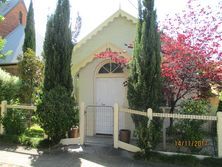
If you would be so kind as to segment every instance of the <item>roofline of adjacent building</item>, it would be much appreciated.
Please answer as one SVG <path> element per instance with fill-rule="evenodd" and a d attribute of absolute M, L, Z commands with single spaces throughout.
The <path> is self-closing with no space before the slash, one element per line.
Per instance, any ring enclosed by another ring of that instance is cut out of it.
<path fill-rule="evenodd" d="M 26 4 L 25 6 L 24 0 L 19 0 L 10 10 L 3 15 L 4 16 L 5 16 L 18 5 L 19 2 L 21 1 L 25 7 L 26 12 L 28 12 L 27 9 Z"/>

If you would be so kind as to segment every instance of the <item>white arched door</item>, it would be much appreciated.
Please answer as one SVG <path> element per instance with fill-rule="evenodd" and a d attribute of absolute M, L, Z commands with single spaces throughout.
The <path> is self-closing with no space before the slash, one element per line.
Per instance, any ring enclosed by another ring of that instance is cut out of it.
<path fill-rule="evenodd" d="M 123 72 L 121 67 L 118 65 L 114 63 L 107 63 L 101 68 L 99 72 L 101 72 L 105 66 L 107 73 L 102 73 L 103 76 L 106 74 L 111 76 L 112 77 L 97 77 L 96 80 L 96 104 L 99 106 L 104 106 L 102 110 L 101 109 L 97 109 L 96 114 L 96 133 L 99 134 L 113 134 L 113 124 L 114 118 L 113 110 L 109 107 L 104 107 L 107 106 L 113 106 L 115 102 L 116 103 L 117 103 L 121 106 L 123 106 L 125 97 L 125 89 L 124 84 L 125 78 L 121 77 L 118 78 L 114 75 Z M 123 128 L 124 122 L 124 114 L 120 112 L 119 120 L 120 128 Z"/>

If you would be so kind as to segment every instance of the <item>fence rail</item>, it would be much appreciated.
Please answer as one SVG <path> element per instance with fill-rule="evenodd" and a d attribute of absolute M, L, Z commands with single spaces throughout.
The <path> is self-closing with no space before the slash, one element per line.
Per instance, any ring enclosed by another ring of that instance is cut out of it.
<path fill-rule="evenodd" d="M 149 118 L 149 120 L 152 120 L 153 117 L 165 118 L 184 119 L 201 120 L 212 121 L 216 121 L 217 123 L 217 133 L 218 151 L 218 157 L 222 158 L 222 112 L 217 112 L 217 116 L 196 115 L 188 115 L 180 114 L 162 113 L 153 113 L 152 109 L 149 109 L 145 112 L 134 110 L 129 109 L 125 108 L 119 108 L 118 104 L 115 104 L 114 107 L 114 147 L 116 148 L 120 148 L 118 147 L 134 152 L 138 151 L 139 148 L 135 146 L 136 147 L 132 147 L 132 145 L 128 144 L 126 144 L 122 145 L 119 140 L 118 137 L 118 118 L 119 112 L 124 112 L 128 113 L 133 114 L 144 116 Z"/>
<path fill-rule="evenodd" d="M 32 110 L 36 111 L 37 109 L 37 107 L 32 105 L 28 106 L 30 105 L 6 105 L 6 108 L 9 109 L 21 109 L 28 110 Z M 2 108 L 2 106 L 4 105 L 0 104 L 0 108 Z"/>
<path fill-rule="evenodd" d="M 120 111 L 122 112 L 126 112 L 127 113 L 139 115 L 144 116 L 148 116 L 147 112 L 144 112 L 130 109 L 125 108 L 121 108 Z"/>
<path fill-rule="evenodd" d="M 204 120 L 210 120 L 215 121 L 217 120 L 217 116 L 213 116 L 199 115 L 191 115 L 179 114 L 163 113 L 153 113 L 152 111 L 152 117 L 168 118 L 183 119 L 187 119 Z M 133 114 L 144 116 L 150 117 L 149 116 L 149 111 L 145 112 L 134 110 L 129 109 L 125 108 L 120 108 L 119 112 L 124 112 L 128 113 Z"/>
<path fill-rule="evenodd" d="M 212 116 L 198 115 L 190 115 L 178 114 L 162 113 L 153 113 L 153 117 L 169 118 L 183 119 L 187 119 L 202 120 L 211 120 L 216 121 L 217 119 L 217 117 L 216 116 Z"/>
<path fill-rule="evenodd" d="M 7 105 L 6 107 L 10 109 L 21 109 L 28 110 L 32 110 L 36 111 L 37 109 L 37 107 L 35 106 L 21 105 Z"/>
<path fill-rule="evenodd" d="M 36 111 L 37 107 L 36 106 L 22 105 L 11 105 L 9 104 L 8 106 L 7 101 L 2 101 L 0 105 L 1 110 L 0 111 L 0 116 L 3 117 L 4 117 L 5 113 L 6 115 L 7 109 L 18 109 L 31 110 Z M 4 132 L 3 124 L 2 126 L 0 123 L 0 134 L 3 134 Z"/>

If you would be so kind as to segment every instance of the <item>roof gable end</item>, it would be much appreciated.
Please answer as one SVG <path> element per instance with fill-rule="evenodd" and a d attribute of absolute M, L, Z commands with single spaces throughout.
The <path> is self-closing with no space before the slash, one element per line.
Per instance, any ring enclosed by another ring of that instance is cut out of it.
<path fill-rule="evenodd" d="M 88 35 L 78 42 L 78 44 L 74 47 L 74 51 L 78 49 L 89 40 L 95 36 L 106 27 L 111 23 L 113 22 L 115 18 L 122 17 L 126 18 L 127 20 L 132 22 L 133 24 L 137 24 L 137 19 L 124 11 L 120 9 L 121 10 L 119 10 L 106 20 L 95 29 L 95 30 L 88 34 Z"/>

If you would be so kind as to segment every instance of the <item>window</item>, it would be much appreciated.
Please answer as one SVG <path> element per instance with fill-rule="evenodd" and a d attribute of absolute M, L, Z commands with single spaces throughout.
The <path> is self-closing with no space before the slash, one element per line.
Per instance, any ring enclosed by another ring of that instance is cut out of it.
<path fill-rule="evenodd" d="M 21 11 L 19 13 L 19 23 L 22 24 L 23 19 L 23 15 Z"/>
<path fill-rule="evenodd" d="M 108 63 L 104 65 L 100 68 L 100 69 L 98 73 L 101 74 L 116 73 L 123 73 L 123 69 L 120 64 L 112 63 Z"/>

